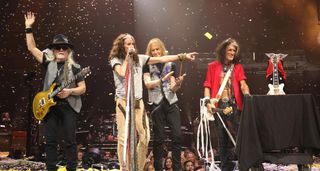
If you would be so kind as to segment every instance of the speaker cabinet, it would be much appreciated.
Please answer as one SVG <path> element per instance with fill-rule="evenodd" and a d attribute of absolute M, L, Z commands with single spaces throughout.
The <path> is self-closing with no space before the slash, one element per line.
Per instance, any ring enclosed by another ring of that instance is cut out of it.
<path fill-rule="evenodd" d="M 13 131 L 12 134 L 12 149 L 17 150 L 26 151 L 26 146 L 27 136 L 27 132 L 25 131 Z"/>

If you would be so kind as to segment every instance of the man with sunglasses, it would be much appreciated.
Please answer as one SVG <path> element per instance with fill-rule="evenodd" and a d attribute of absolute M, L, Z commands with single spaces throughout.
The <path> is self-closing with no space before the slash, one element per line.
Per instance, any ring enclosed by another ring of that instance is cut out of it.
<path fill-rule="evenodd" d="M 57 149 L 59 128 L 62 128 L 64 139 L 64 153 L 67 160 L 67 165 L 66 167 L 68 171 L 76 170 L 77 163 L 76 142 L 76 113 L 79 113 L 82 105 L 80 95 L 84 94 L 86 90 L 86 84 L 82 76 L 76 78 L 74 83 L 72 83 L 56 95 L 55 100 L 57 104 L 51 107 L 48 113 L 43 120 L 44 126 L 44 131 L 46 142 L 45 146 L 47 171 L 57 170 Z M 35 21 L 35 16 L 33 12 L 29 12 L 25 15 L 26 39 L 28 49 L 38 62 L 42 63 L 46 70 L 46 73 L 44 81 L 44 91 L 48 90 L 53 83 L 60 84 L 75 77 L 76 74 L 80 72 L 80 65 L 75 63 L 73 59 L 73 52 L 74 46 L 70 44 L 66 36 L 59 34 L 55 36 L 52 43 L 48 45 L 46 50 L 40 51 L 36 46 L 35 40 L 32 31 L 32 26 Z"/>

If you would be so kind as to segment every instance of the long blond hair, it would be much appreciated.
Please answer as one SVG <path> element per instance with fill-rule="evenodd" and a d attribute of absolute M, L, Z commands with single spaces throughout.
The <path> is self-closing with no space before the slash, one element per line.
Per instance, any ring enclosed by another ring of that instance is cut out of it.
<path fill-rule="evenodd" d="M 68 59 L 67 59 L 65 64 L 64 67 L 64 74 L 63 72 L 64 76 L 66 82 L 68 80 L 69 72 L 71 69 L 72 71 L 72 67 L 75 63 L 76 64 L 73 58 L 73 49 L 72 51 L 69 47 L 68 50 Z"/>
<path fill-rule="evenodd" d="M 68 79 L 68 75 L 69 71 L 73 68 L 71 67 L 76 64 L 76 63 L 73 58 L 73 53 L 74 53 L 72 49 L 68 48 L 67 50 L 68 54 L 68 57 L 66 61 L 65 60 L 64 70 L 63 68 L 64 74 L 63 72 L 64 76 L 66 82 Z M 55 61 L 56 59 L 56 57 L 51 49 L 48 48 L 44 50 L 43 53 L 47 54 L 46 56 L 48 61 Z"/>
<path fill-rule="evenodd" d="M 152 56 L 151 47 L 153 43 L 154 45 L 154 43 L 158 45 L 159 45 L 161 56 L 167 55 L 168 53 L 168 52 L 163 42 L 158 38 L 154 38 L 150 40 L 147 46 L 146 51 L 146 55 L 151 56 Z"/>

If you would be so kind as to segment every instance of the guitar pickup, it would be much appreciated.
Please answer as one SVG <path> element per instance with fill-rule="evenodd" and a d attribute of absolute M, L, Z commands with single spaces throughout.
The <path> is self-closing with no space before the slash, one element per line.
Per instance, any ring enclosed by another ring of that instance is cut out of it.
<path fill-rule="evenodd" d="M 41 106 L 44 106 L 45 104 L 45 98 L 41 98 L 39 102 L 40 107 Z"/>

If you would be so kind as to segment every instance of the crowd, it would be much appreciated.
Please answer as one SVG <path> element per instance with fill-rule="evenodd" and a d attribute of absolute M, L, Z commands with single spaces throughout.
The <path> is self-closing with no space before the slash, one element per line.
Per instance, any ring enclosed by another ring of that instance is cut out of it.
<path fill-rule="evenodd" d="M 87 169 L 91 167 L 95 164 L 102 164 L 109 169 L 120 169 L 117 157 L 116 151 L 101 151 L 96 148 L 85 150 L 78 149 L 77 158 L 78 164 L 78 168 L 82 168 Z M 187 171 L 200 171 L 205 170 L 206 163 L 204 159 L 199 158 L 195 151 L 187 148 L 181 152 L 181 166 L 182 170 Z M 165 153 L 163 157 L 163 161 L 162 165 L 164 171 L 173 171 L 172 152 L 170 151 Z M 154 158 L 153 153 L 154 152 L 150 151 L 145 164 L 142 171 L 155 171 L 154 164 Z"/>

